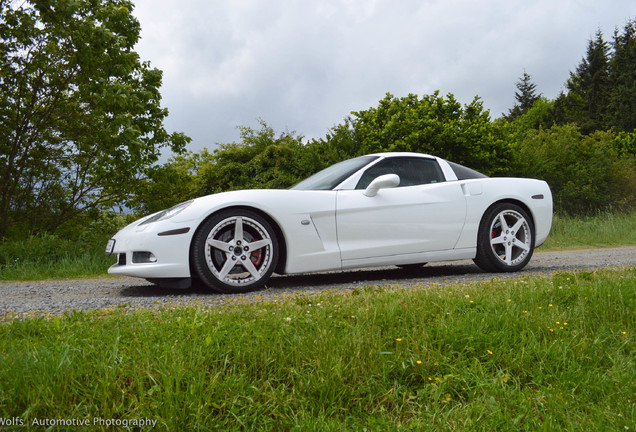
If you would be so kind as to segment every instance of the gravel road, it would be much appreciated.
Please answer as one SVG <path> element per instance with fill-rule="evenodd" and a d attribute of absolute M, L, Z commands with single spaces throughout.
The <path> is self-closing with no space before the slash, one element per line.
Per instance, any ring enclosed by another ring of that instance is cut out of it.
<path fill-rule="evenodd" d="M 611 249 L 598 249 L 552 252 L 536 252 L 528 266 L 521 272 L 513 274 L 493 274 L 481 272 L 470 260 L 430 264 L 414 270 L 406 270 L 395 267 L 385 267 L 342 272 L 335 272 L 289 276 L 275 276 L 270 280 L 269 289 L 253 293 L 229 295 L 216 294 L 202 288 L 194 288 L 186 290 L 176 290 L 159 288 L 141 279 L 122 277 L 112 278 L 0 283 L 0 321 L 29 314 L 52 313 L 57 314 L 73 310 L 92 310 L 110 307 L 136 308 L 143 307 L 160 307 L 172 304 L 185 304 L 192 303 L 213 306 L 246 302 L 271 301 L 292 296 L 324 290 L 344 290 L 362 286 L 398 284 L 402 286 L 441 284 L 537 274 L 547 274 L 559 271 L 630 265 L 636 265 L 636 246 Z"/>

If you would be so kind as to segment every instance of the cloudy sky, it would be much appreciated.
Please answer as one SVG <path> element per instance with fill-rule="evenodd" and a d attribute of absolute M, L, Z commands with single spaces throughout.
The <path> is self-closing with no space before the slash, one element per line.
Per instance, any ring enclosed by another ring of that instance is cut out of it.
<path fill-rule="evenodd" d="M 477 94 L 495 119 L 514 105 L 515 84 L 525 70 L 531 75 L 540 93 L 549 98 L 555 98 L 584 55 L 587 43 L 600 27 L 606 39 L 610 40 L 616 27 L 622 29 L 629 17 L 636 17 L 636 0 L 327 0 L 136 0 L 134 14 L 142 25 L 142 39 L 136 48 L 142 58 L 163 71 L 163 105 L 169 109 L 168 130 L 184 132 L 194 139 L 189 148 L 193 151 L 240 139 L 236 126 L 258 127 L 259 117 L 279 132 L 294 131 L 309 138 L 321 138 L 351 112 L 376 106 L 388 91 L 397 96 L 430 94 L 438 89 L 442 94 L 452 93 L 463 103 L 469 103 Z"/>

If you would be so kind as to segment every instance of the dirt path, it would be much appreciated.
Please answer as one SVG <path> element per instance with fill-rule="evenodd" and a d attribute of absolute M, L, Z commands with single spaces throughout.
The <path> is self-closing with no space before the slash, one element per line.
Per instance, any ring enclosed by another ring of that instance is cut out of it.
<path fill-rule="evenodd" d="M 351 289 L 355 287 L 371 285 L 400 284 L 404 286 L 438 283 L 450 283 L 506 277 L 518 277 L 531 274 L 547 274 L 564 270 L 636 265 L 636 247 L 550 252 L 537 252 L 523 272 L 511 274 L 493 274 L 481 272 L 470 260 L 430 264 L 414 270 L 406 270 L 395 267 L 386 267 L 351 271 L 289 276 L 276 276 L 271 279 L 268 289 L 254 293 L 230 295 L 219 295 L 202 288 L 183 290 L 172 290 L 159 288 L 141 279 L 129 278 L 113 278 L 5 283 L 0 283 L 0 319 L 35 313 L 59 313 L 71 310 L 91 310 L 114 306 L 130 308 L 145 307 L 159 307 L 170 303 L 185 304 L 194 302 L 211 306 L 241 302 L 274 301 L 278 298 L 330 289 Z"/>

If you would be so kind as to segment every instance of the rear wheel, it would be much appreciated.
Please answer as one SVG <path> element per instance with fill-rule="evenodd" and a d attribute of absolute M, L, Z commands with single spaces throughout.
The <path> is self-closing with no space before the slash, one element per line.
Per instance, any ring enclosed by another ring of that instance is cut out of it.
<path fill-rule="evenodd" d="M 266 220 L 253 211 L 238 209 L 220 212 L 203 223 L 195 235 L 192 248 L 192 262 L 197 275 L 208 287 L 223 293 L 240 293 L 260 289 L 267 283 L 276 266 L 278 258 L 278 241 L 274 231 Z"/>
<path fill-rule="evenodd" d="M 520 207 L 514 204 L 506 203 L 501 203 L 493 206 L 485 213 L 481 221 L 478 235 L 477 250 L 477 255 L 474 261 L 479 267 L 486 271 L 497 272 L 513 272 L 521 269 L 527 265 L 533 253 L 534 245 L 534 227 L 528 214 Z"/>

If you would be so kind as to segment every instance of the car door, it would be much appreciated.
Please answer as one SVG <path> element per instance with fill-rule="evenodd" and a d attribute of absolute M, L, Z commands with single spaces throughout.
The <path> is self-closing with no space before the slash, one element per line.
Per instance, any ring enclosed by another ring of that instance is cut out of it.
<path fill-rule="evenodd" d="M 435 159 L 415 157 L 392 157 L 383 159 L 368 169 L 362 176 L 355 190 L 339 190 L 336 199 L 336 218 L 338 243 L 342 260 L 373 258 L 452 249 L 457 242 L 465 221 L 466 207 L 465 199 L 460 183 L 456 181 L 447 183 Z M 373 179 L 385 174 L 397 174 L 400 178 L 400 186 L 393 188 L 381 189 L 375 196 L 369 197 L 364 194 L 364 190 Z"/>

